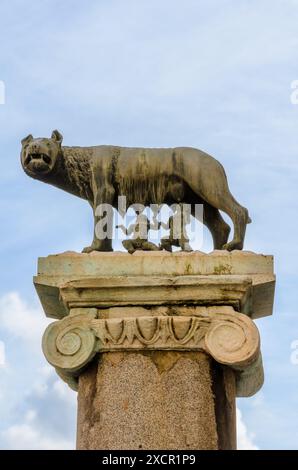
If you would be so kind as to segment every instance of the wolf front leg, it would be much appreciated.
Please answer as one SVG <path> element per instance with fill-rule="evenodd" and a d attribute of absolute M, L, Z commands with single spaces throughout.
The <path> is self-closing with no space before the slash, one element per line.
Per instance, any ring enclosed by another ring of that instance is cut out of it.
<path fill-rule="evenodd" d="M 92 244 L 83 250 L 84 253 L 89 253 L 93 251 L 113 251 L 112 245 L 113 225 L 113 203 L 115 191 L 112 185 L 106 184 L 101 187 L 101 189 L 96 192 L 93 205 L 94 221 L 94 236 Z"/>

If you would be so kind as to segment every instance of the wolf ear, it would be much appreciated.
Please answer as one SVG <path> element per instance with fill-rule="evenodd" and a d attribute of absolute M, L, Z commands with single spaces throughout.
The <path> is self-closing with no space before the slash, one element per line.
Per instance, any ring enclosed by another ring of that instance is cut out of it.
<path fill-rule="evenodd" d="M 24 146 L 27 142 L 28 144 L 32 139 L 33 141 L 33 137 L 30 133 L 29 135 L 21 140 L 21 144 Z"/>
<path fill-rule="evenodd" d="M 62 143 L 63 137 L 61 133 L 57 130 L 54 130 L 52 133 L 51 138 L 55 141 L 60 144 Z"/>

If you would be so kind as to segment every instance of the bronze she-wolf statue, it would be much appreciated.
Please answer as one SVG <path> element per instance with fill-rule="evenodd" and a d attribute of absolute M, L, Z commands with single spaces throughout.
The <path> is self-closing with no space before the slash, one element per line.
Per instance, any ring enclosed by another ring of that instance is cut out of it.
<path fill-rule="evenodd" d="M 55 129 L 50 138 L 33 138 L 32 134 L 22 140 L 21 160 L 23 168 L 27 175 L 46 183 L 53 185 L 88 201 L 94 210 L 95 227 L 101 216 L 96 215 L 96 208 L 102 204 L 108 204 L 118 209 L 118 196 L 126 196 L 127 205 L 138 203 L 146 206 L 153 204 L 168 204 L 181 203 L 190 204 L 194 208 L 195 204 L 203 204 L 204 210 L 203 222 L 209 229 L 212 235 L 215 249 L 238 250 L 243 248 L 246 226 L 250 221 L 247 209 L 240 205 L 231 194 L 223 166 L 215 159 L 202 151 L 188 147 L 166 148 L 133 148 L 105 145 L 89 147 L 72 147 L 62 146 L 63 136 Z M 101 240 L 95 236 L 91 246 L 85 248 L 83 252 L 100 251 L 112 251 L 112 240 L 108 238 Z M 234 229 L 233 239 L 228 243 L 230 227 L 222 218 L 220 210 L 228 214 L 233 221 Z"/>

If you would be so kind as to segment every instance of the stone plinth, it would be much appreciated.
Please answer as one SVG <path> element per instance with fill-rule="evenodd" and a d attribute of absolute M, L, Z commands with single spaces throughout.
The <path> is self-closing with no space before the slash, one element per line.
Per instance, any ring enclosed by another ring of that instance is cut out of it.
<path fill-rule="evenodd" d="M 275 280 L 272 257 L 246 252 L 232 252 L 216 251 L 208 255 L 200 253 L 137 252 L 133 255 L 122 253 L 62 254 L 40 259 L 38 274 L 34 281 L 38 293 L 47 316 L 58 319 L 47 328 L 43 338 L 43 348 L 46 358 L 56 369 L 58 373 L 73 389 L 78 390 L 78 449 L 224 449 L 235 448 L 235 396 L 252 396 L 263 384 L 263 371 L 258 330 L 251 319 L 272 313 Z"/>
<path fill-rule="evenodd" d="M 103 286 L 103 297 L 97 299 L 98 303 L 105 306 L 115 305 L 112 292 L 112 302 L 106 297 L 113 287 L 110 283 L 121 277 L 121 282 L 113 282 L 118 290 L 124 281 L 127 285 L 131 277 L 135 282 L 131 289 L 145 285 L 154 277 L 157 290 L 159 285 L 157 279 L 170 287 L 177 284 L 181 278 L 188 281 L 197 280 L 200 285 L 205 279 L 214 280 L 216 285 L 220 283 L 225 284 L 225 280 L 229 279 L 229 286 L 234 287 L 231 282 L 246 284 L 249 288 L 245 289 L 245 293 L 249 294 L 249 303 L 235 285 L 235 294 L 238 298 L 238 306 L 242 301 L 241 312 L 245 309 L 247 314 L 253 318 L 272 315 L 275 281 L 273 270 L 273 257 L 242 251 L 235 251 L 231 252 L 216 250 L 208 254 L 197 252 L 188 253 L 184 252 L 170 253 L 164 251 L 160 252 L 136 252 L 132 255 L 122 252 L 94 252 L 88 255 L 70 252 L 38 259 L 38 275 L 33 279 L 46 315 L 50 317 L 59 319 L 68 314 L 69 310 L 59 297 L 61 286 L 70 287 L 69 281 L 77 281 L 92 280 Z M 190 286 L 189 297 L 185 300 L 192 300 L 192 295 L 198 290 Z M 157 297 L 149 299 L 149 303 L 160 304 L 161 300 Z M 222 298 L 215 298 L 216 302 L 225 301 L 223 288 L 221 288 Z M 116 297 L 117 305 L 122 304 L 126 301 Z M 167 296 L 162 303 L 166 304 L 172 300 Z M 175 289 L 169 289 L 167 293 L 174 295 Z M 200 302 L 205 305 L 207 300 L 203 297 Z M 140 298 L 141 304 L 146 302 Z M 153 294 L 158 295 L 159 291 Z M 128 298 L 127 303 L 132 299 Z"/>

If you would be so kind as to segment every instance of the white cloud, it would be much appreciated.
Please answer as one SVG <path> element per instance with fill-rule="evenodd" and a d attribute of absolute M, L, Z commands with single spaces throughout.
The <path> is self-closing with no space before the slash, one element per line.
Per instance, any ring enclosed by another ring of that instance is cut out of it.
<path fill-rule="evenodd" d="M 237 408 L 237 446 L 238 450 L 258 450 L 257 446 L 254 442 L 254 434 L 248 431 L 247 427 L 243 421 L 242 415 L 241 411 Z"/>
<path fill-rule="evenodd" d="M 42 335 L 49 321 L 40 307 L 33 307 L 28 305 L 20 296 L 19 292 L 10 292 L 0 298 L 0 324 L 2 329 L 9 335 L 13 337 L 17 337 L 25 341 L 34 347 L 38 345 L 39 349 L 40 346 Z"/>
<path fill-rule="evenodd" d="M 73 392 L 67 384 L 60 379 L 59 379 L 54 382 L 53 386 L 53 390 L 59 398 L 60 399 L 68 403 L 68 405 L 71 404 L 74 406 L 78 405 L 77 404 L 77 400 L 76 393 Z"/>
<path fill-rule="evenodd" d="M 57 378 L 54 368 L 49 366 L 45 366 L 35 371 L 38 377 L 33 384 L 31 390 L 22 395 L 17 407 L 23 410 L 21 420 L 18 413 L 14 417 L 15 421 L 11 423 L 0 432 L 0 448 L 5 449 L 28 450 L 61 450 L 74 449 L 75 445 L 75 432 L 76 394 L 61 380 Z"/>
<path fill-rule="evenodd" d="M 6 443 L 6 449 L 29 450 L 66 450 L 75 448 L 73 442 L 59 437 L 55 439 L 46 436 L 46 429 L 44 434 L 34 427 L 34 422 L 30 419 L 25 418 L 25 423 L 10 426 L 6 431 L 1 433 L 3 438 Z"/>
<path fill-rule="evenodd" d="M 58 384 L 58 379 L 53 367 L 45 363 L 41 350 L 41 341 L 42 335 L 49 321 L 45 316 L 41 307 L 31 305 L 24 300 L 18 292 L 10 292 L 0 297 L 0 317 L 1 337 L 7 346 L 7 359 L 9 366 L 6 375 L 1 374 L 1 399 L 0 448 L 5 449 L 74 449 L 75 421 L 76 408 L 75 403 L 75 394 L 64 383 Z"/>

